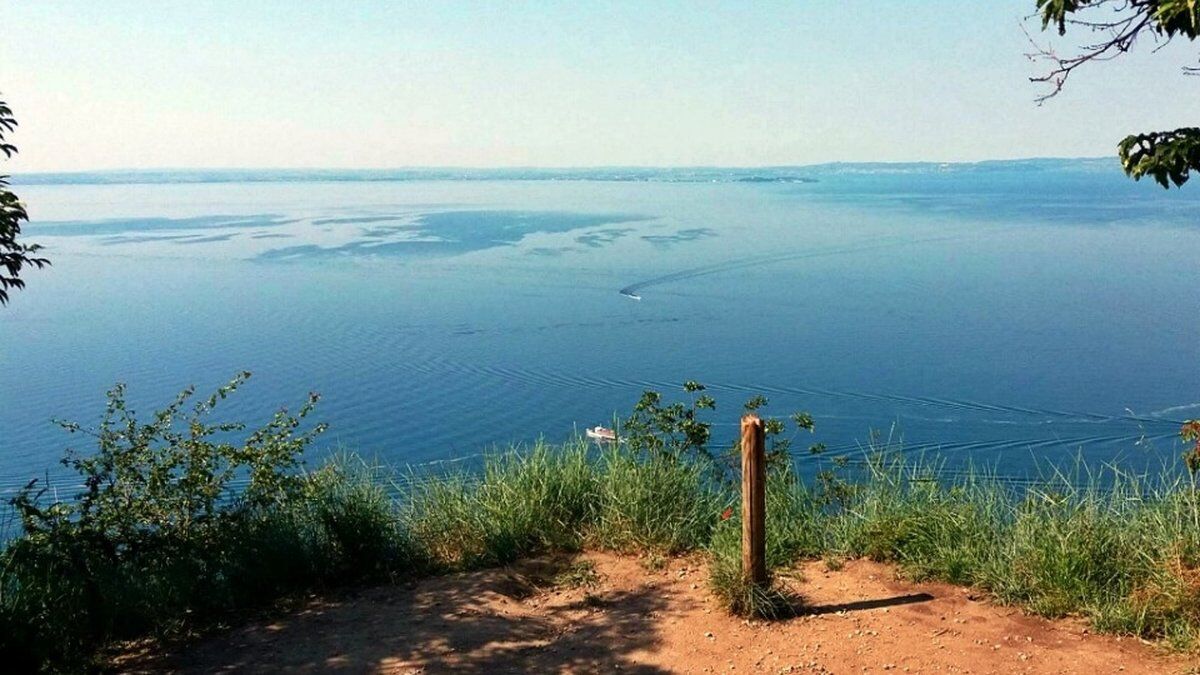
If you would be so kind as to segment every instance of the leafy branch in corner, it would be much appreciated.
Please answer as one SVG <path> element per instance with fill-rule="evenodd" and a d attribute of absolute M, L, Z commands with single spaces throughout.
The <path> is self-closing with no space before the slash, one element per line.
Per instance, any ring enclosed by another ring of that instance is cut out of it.
<path fill-rule="evenodd" d="M 1112 60 L 1130 51 L 1142 40 L 1153 40 L 1156 51 L 1177 38 L 1195 41 L 1200 34 L 1200 4 L 1193 0 L 1037 0 L 1036 7 L 1043 31 L 1052 27 L 1060 35 L 1066 35 L 1068 28 L 1094 36 L 1069 55 L 1060 55 L 1052 48 L 1035 44 L 1035 51 L 1027 56 L 1033 61 L 1048 64 L 1047 72 L 1029 79 L 1034 82 L 1049 85 L 1049 91 L 1035 99 L 1041 104 L 1058 95 L 1074 72 L 1085 64 Z M 1200 171 L 1200 127 L 1186 127 L 1168 131 L 1156 131 L 1128 136 L 1118 144 L 1119 157 L 1125 172 L 1136 180 L 1148 175 L 1165 188 L 1184 185 L 1192 171 Z M 1200 68 L 1184 66 L 1185 74 L 1200 74 Z"/>
<path fill-rule="evenodd" d="M 19 290 L 25 287 L 25 281 L 19 277 L 26 266 L 42 268 L 50 264 L 48 260 L 34 255 L 42 248 L 36 244 L 25 244 L 19 241 L 22 223 L 29 221 L 27 212 L 22 202 L 9 188 L 8 176 L 0 174 L 0 305 L 6 305 L 9 299 L 9 290 Z M 0 151 L 9 159 L 17 152 L 17 148 L 6 140 L 6 134 L 15 130 L 17 123 L 10 108 L 4 101 L 0 99 Z"/>

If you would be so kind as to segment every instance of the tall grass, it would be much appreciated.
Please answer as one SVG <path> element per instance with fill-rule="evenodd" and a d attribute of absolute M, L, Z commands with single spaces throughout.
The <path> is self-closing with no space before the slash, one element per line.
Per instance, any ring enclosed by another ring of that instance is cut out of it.
<path fill-rule="evenodd" d="M 768 531 L 769 562 L 778 565 L 793 560 L 826 556 L 846 558 L 863 557 L 893 563 L 912 579 L 934 579 L 977 587 L 991 593 L 998 601 L 1018 605 L 1044 616 L 1082 615 L 1100 630 L 1166 639 L 1178 649 L 1200 648 L 1200 493 L 1192 476 L 1168 472 L 1155 477 L 1129 475 L 1112 468 L 1056 473 L 1030 486 L 1015 486 L 982 472 L 970 472 L 955 480 L 940 479 L 937 467 L 917 461 L 897 458 L 869 462 L 864 470 L 840 479 L 835 488 L 810 486 L 800 481 L 777 480 L 772 486 Z"/>
<path fill-rule="evenodd" d="M 449 474 L 413 474 L 406 483 L 410 486 L 399 520 L 441 569 L 460 569 L 507 563 L 518 558 L 553 549 L 576 550 L 582 545 L 582 530 L 594 517 L 598 475 L 585 443 L 577 442 L 556 449 L 538 442 L 533 448 L 489 456 L 481 472 L 457 472 Z"/>
<path fill-rule="evenodd" d="M 711 468 L 707 462 L 683 460 L 673 455 L 657 453 L 641 456 L 630 455 L 616 448 L 602 453 L 597 465 L 601 478 L 597 483 L 595 518 L 586 531 L 587 539 L 597 546 L 624 551 L 653 551 L 670 554 L 698 549 L 708 542 L 720 511 L 731 498 L 726 488 L 711 479 Z"/>
<path fill-rule="evenodd" d="M 721 505 L 729 498 L 710 480 L 706 465 L 665 454 L 638 456 L 616 450 L 597 451 L 581 440 L 559 447 L 539 443 L 531 448 L 488 456 L 481 471 L 410 475 L 401 521 L 442 569 L 461 569 L 506 563 L 521 557 L 552 550 L 574 551 L 586 546 L 627 551 L 654 551 L 666 554 L 695 550 L 707 543 Z"/>

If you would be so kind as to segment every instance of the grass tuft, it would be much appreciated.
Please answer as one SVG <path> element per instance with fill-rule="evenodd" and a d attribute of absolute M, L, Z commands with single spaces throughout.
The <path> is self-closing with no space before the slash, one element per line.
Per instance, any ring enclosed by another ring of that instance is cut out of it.
<path fill-rule="evenodd" d="M 773 581 L 762 587 L 749 581 L 743 573 L 741 566 L 741 540 L 740 523 L 731 519 L 718 527 L 709 546 L 709 588 L 720 603 L 729 611 L 740 616 L 765 619 L 779 619 L 794 613 L 793 599 Z"/>
<path fill-rule="evenodd" d="M 559 587 L 573 589 L 583 588 L 590 589 L 597 587 L 601 580 L 592 561 L 584 559 L 572 562 L 556 574 L 553 581 L 554 586 Z"/>

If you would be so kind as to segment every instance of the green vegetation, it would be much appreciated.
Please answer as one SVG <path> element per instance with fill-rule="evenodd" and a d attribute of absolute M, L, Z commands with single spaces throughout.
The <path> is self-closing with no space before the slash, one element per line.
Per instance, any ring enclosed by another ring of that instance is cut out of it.
<path fill-rule="evenodd" d="M 1193 43 L 1200 35 L 1200 5 L 1194 0 L 1035 0 L 1043 31 L 1051 26 L 1064 36 L 1069 27 L 1086 35 L 1087 42 L 1073 54 L 1061 57 L 1053 48 L 1043 47 L 1030 57 L 1049 63 L 1049 71 L 1032 80 L 1050 85 L 1050 91 L 1038 99 L 1040 104 L 1061 92 L 1071 74 L 1085 64 L 1110 60 L 1130 51 L 1140 41 L 1153 41 L 1156 49 L 1175 39 L 1185 39 Z M 1125 172 L 1136 180 L 1149 175 L 1164 188 L 1184 185 L 1192 171 L 1200 171 L 1200 126 L 1128 135 L 1118 145 L 1119 157 Z M 1164 81 L 1155 90 L 1155 96 L 1173 95 Z M 1200 67 L 1184 67 L 1188 74 L 1200 73 Z M 1148 107 L 1153 107 L 1153 100 L 1147 100 Z"/>
<path fill-rule="evenodd" d="M 28 221 L 28 214 L 23 204 L 16 195 L 9 190 L 8 176 L 0 175 L 0 305 L 6 305 L 9 299 L 8 291 L 23 289 L 26 282 L 20 277 L 23 268 L 27 266 L 42 268 L 49 264 L 48 260 L 32 255 L 40 250 L 40 246 L 25 244 L 19 240 L 22 224 Z M 7 159 L 16 154 L 17 148 L 6 141 L 5 134 L 15 130 L 17 123 L 10 108 L 4 101 L 0 99 L 0 151 Z"/>
<path fill-rule="evenodd" d="M 393 505 L 375 485 L 344 462 L 335 462 L 312 474 L 299 474 L 299 456 L 323 427 L 300 428 L 316 401 L 315 395 L 294 415 L 282 411 L 238 445 L 222 440 L 242 429 L 241 425 L 207 422 L 220 402 L 249 376 L 245 373 L 189 409 L 190 388 L 144 424 L 127 408 L 122 387 L 112 389 L 102 423 L 93 431 L 65 422 L 68 431 L 94 436 L 97 452 L 85 458 L 69 453 L 63 463 L 79 472 L 84 485 L 75 499 L 44 504 L 45 487 L 33 482 L 12 502 L 23 522 L 23 535 L 7 544 L 0 557 L 0 649 L 11 669 L 24 672 L 40 664 L 59 666 L 84 663 L 104 643 L 154 633 L 171 633 L 218 620 L 231 609 L 252 607 L 297 590 L 352 579 L 383 578 L 394 569 L 420 567 L 420 559 L 396 524 Z"/>
<path fill-rule="evenodd" d="M 307 422 L 315 396 L 295 416 L 284 411 L 238 444 L 226 440 L 241 426 L 206 422 L 220 402 L 244 380 L 245 375 L 189 409 L 190 390 L 144 425 L 126 409 L 122 388 L 112 390 L 105 420 L 96 431 L 97 455 L 66 460 L 85 478 L 82 494 L 71 502 L 43 504 L 35 484 L 16 500 L 26 531 L 0 552 L 0 655 L 13 669 L 81 669 L 113 642 L 145 636 L 175 637 L 236 620 L 239 614 L 309 591 L 504 564 L 527 556 L 601 548 L 644 554 L 651 562 L 690 551 L 710 558 L 710 588 L 732 611 L 775 618 L 803 606 L 781 585 L 756 589 L 741 576 L 737 482 L 731 480 L 727 452 L 709 452 L 710 428 L 699 413 L 716 407 L 710 398 L 664 406 L 659 395 L 643 396 L 626 442 L 600 450 L 579 441 L 560 446 L 541 444 L 494 454 L 476 471 L 394 474 L 342 455 L 314 472 L 303 472 L 298 460 L 322 428 Z M 773 461 L 768 481 L 767 562 L 778 577 L 799 561 L 825 558 L 832 567 L 859 556 L 893 563 L 913 579 L 939 579 L 983 588 L 996 598 L 1048 616 L 1083 614 L 1099 629 L 1164 639 L 1180 649 L 1200 648 L 1200 494 L 1190 473 L 1155 482 L 1109 470 L 1080 480 L 1057 473 L 1036 488 L 1016 488 L 982 474 L 944 481 L 934 465 L 905 459 L 891 447 L 871 447 L 860 464 L 821 460 L 830 469 L 804 481 L 788 461 Z M 561 572 L 555 584 L 588 588 L 596 583 L 594 568 L 575 564 Z M 773 447 L 786 447 L 782 422 L 771 424 Z M 811 418 L 797 414 L 798 429 L 812 429 Z"/>

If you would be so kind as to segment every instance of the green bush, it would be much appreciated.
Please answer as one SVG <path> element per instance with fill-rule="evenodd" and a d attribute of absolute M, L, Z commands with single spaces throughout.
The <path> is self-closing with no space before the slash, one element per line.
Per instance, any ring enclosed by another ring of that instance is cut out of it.
<path fill-rule="evenodd" d="M 104 418 L 93 431 L 71 422 L 62 425 L 71 432 L 91 434 L 98 448 L 93 456 L 68 455 L 64 463 L 82 476 L 83 490 L 71 500 L 44 503 L 46 488 L 33 481 L 12 502 L 22 520 L 23 533 L 4 548 L 0 570 L 0 628 L 0 653 L 7 663 L 32 664 L 54 669 L 81 667 L 102 646 L 115 640 L 176 633 L 188 625 L 205 625 L 233 611 L 266 604 L 287 593 L 322 585 L 410 572 L 420 567 L 420 556 L 394 516 L 392 505 L 369 478 L 335 463 L 311 475 L 300 470 L 300 455 L 325 427 L 303 423 L 318 399 L 313 394 L 294 416 L 284 409 L 238 444 L 227 440 L 245 428 L 241 424 L 207 422 L 216 407 L 250 376 L 244 372 L 208 398 L 187 407 L 194 394 L 190 388 L 144 423 L 128 408 L 121 385 L 109 392 Z"/>

